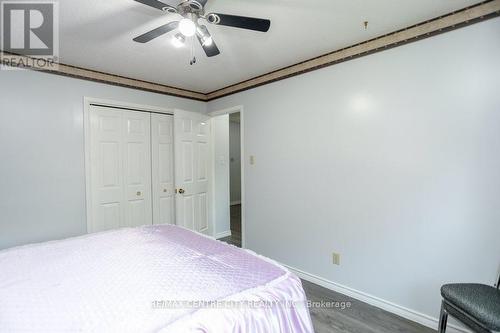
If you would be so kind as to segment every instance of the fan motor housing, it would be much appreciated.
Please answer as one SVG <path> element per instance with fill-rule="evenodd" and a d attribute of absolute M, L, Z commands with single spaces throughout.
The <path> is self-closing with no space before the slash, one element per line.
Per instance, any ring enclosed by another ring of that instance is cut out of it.
<path fill-rule="evenodd" d="M 188 12 L 199 13 L 203 12 L 203 5 L 200 1 L 194 0 L 187 0 L 182 2 L 179 6 L 177 6 L 183 9 L 183 11 Z"/>
<path fill-rule="evenodd" d="M 195 0 L 189 0 L 188 3 L 189 6 L 194 10 L 199 10 L 203 9 L 203 5 L 197 1 Z"/>
<path fill-rule="evenodd" d="M 179 13 L 183 16 L 187 15 L 186 14 L 190 13 L 194 14 L 198 16 L 202 16 L 204 13 L 203 0 L 202 2 L 195 0 L 186 0 L 179 4 L 177 8 Z"/>
<path fill-rule="evenodd" d="M 177 13 L 177 9 L 176 8 L 167 6 L 168 7 L 164 7 L 162 10 L 167 12 L 170 13 Z"/>

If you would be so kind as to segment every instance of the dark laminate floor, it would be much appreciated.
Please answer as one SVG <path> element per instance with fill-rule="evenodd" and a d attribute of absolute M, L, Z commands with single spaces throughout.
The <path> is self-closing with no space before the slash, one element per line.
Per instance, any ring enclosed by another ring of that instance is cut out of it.
<path fill-rule="evenodd" d="M 241 204 L 237 204 L 239 205 L 234 205 L 230 206 L 230 216 L 231 214 L 230 228 L 233 233 L 241 234 L 242 227 L 241 226 Z"/>
<path fill-rule="evenodd" d="M 433 330 L 390 313 L 383 310 L 327 289 L 312 283 L 302 280 L 303 287 L 306 293 L 308 300 L 312 302 L 350 302 L 352 307 L 341 309 L 323 308 L 311 307 L 310 312 L 314 327 L 316 333 L 325 333 L 329 332 L 342 333 L 428 333 L 436 332 Z M 241 247 L 241 205 L 231 206 L 231 229 L 232 235 L 221 240 L 236 246 Z"/>
<path fill-rule="evenodd" d="M 308 300 L 312 302 L 350 302 L 353 306 L 344 309 L 310 308 L 310 312 L 314 327 L 316 333 L 336 332 L 343 333 L 394 333 L 398 332 L 413 333 L 431 333 L 436 331 L 395 315 L 383 310 L 327 289 L 312 283 L 302 280 L 303 287 L 306 293 Z"/>
<path fill-rule="evenodd" d="M 231 234 L 233 235 L 220 239 L 220 240 L 238 247 L 241 247 L 241 205 L 232 205 L 230 208 L 231 222 L 230 220 Z"/>
<path fill-rule="evenodd" d="M 241 248 L 242 246 L 241 234 L 235 234 L 233 233 L 232 235 L 224 238 L 218 239 L 220 240 L 227 243 Z"/>

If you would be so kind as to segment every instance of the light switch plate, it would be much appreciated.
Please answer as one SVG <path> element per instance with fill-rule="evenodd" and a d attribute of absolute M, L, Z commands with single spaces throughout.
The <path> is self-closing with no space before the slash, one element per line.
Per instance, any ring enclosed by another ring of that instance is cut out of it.
<path fill-rule="evenodd" d="M 340 255 L 341 254 L 333 252 L 335 253 L 332 253 L 332 263 L 335 265 L 340 265 Z"/>
<path fill-rule="evenodd" d="M 253 155 L 251 155 L 249 161 L 250 159 L 250 165 L 255 165 L 255 156 Z"/>

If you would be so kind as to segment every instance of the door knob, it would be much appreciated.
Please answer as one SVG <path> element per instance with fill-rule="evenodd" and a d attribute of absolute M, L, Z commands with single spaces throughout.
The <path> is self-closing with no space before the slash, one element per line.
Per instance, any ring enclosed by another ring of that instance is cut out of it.
<path fill-rule="evenodd" d="M 139 196 L 141 196 L 142 192 L 141 194 L 141 191 L 137 191 L 136 195 Z"/>
<path fill-rule="evenodd" d="M 167 193 L 167 189 L 163 189 L 163 192 L 166 193 Z"/>
<path fill-rule="evenodd" d="M 179 189 L 179 194 L 184 194 L 185 192 L 185 190 L 183 189 Z"/>

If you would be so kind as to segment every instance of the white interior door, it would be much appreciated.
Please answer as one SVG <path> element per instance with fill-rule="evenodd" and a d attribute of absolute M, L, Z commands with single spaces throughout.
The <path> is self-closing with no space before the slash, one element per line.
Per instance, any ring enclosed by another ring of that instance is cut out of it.
<path fill-rule="evenodd" d="M 175 180 L 177 192 L 176 197 L 176 221 L 178 225 L 200 232 L 208 234 L 211 232 L 209 226 L 209 177 L 210 171 L 209 167 L 210 149 L 209 142 L 210 132 L 209 117 L 198 113 L 175 110 L 174 119 L 175 151 Z"/>
<path fill-rule="evenodd" d="M 90 113 L 90 171 L 91 221 L 88 232 L 94 232 L 122 227 L 128 227 L 151 224 L 152 220 L 151 197 L 151 168 L 150 115 L 146 113 L 116 109 L 108 107 L 91 106 Z"/>
<path fill-rule="evenodd" d="M 173 116 L 169 115 L 155 114 L 151 114 L 151 130 L 152 144 L 151 148 L 152 154 L 152 180 L 153 202 L 153 224 L 175 224 L 174 162 Z"/>

